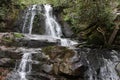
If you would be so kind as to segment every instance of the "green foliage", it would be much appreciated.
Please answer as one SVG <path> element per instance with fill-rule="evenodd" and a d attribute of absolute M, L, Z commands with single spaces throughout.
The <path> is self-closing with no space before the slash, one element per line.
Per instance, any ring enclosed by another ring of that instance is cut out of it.
<path fill-rule="evenodd" d="M 21 4 L 20 0 L 0 0 L 0 5 L 1 3 L 0 8 L 0 31 L 3 31 L 1 32 L 6 31 L 7 31 L 8 28 L 13 26 L 15 20 L 18 16 L 19 11 L 22 9 L 23 9 L 23 5 Z"/>
<path fill-rule="evenodd" d="M 20 0 L 20 3 L 23 4 L 27 5 L 36 4 L 46 4 L 47 2 L 47 0 Z"/>

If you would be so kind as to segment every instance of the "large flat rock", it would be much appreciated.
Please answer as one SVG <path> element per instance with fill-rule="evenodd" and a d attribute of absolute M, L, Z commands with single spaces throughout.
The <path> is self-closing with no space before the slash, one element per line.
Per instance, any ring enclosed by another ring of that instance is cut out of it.
<path fill-rule="evenodd" d="M 9 46 L 24 47 L 35 48 L 48 46 L 57 45 L 58 45 L 59 41 L 59 39 L 44 35 L 33 35 L 18 33 L 0 33 L 0 44 L 3 45 Z"/>

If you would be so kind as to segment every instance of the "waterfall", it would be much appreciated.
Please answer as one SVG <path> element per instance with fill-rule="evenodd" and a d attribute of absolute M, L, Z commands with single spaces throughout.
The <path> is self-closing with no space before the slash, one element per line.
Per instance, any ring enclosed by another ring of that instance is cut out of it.
<path fill-rule="evenodd" d="M 32 7 L 29 8 L 27 11 L 26 16 L 25 16 L 25 21 L 24 20 L 23 29 L 22 30 L 23 33 L 29 33 L 30 34 L 32 33 L 32 28 L 33 28 L 33 21 L 34 21 L 34 18 L 36 14 L 36 7 L 37 5 L 32 5 Z M 29 18 L 29 16 L 31 17 Z M 26 30 L 28 30 L 27 32 Z M 28 25 L 27 22 L 28 22 Z M 28 22 L 29 21 L 29 22 Z M 28 28 L 28 29 L 27 29 Z"/>
<path fill-rule="evenodd" d="M 54 37 L 61 37 L 62 35 L 61 27 L 55 19 L 54 17 L 55 17 L 52 12 L 53 12 L 53 10 L 51 6 L 51 5 L 46 4 L 45 6 L 44 4 L 45 11 L 46 21 L 45 19 L 46 27 L 46 34 Z"/>
<path fill-rule="evenodd" d="M 77 44 L 77 42 L 67 39 L 63 38 L 65 39 L 61 38 L 62 34 L 63 36 L 62 32 L 61 27 L 57 21 L 55 20 L 55 16 L 53 14 L 53 7 L 52 9 L 51 5 L 47 4 L 45 6 L 44 4 L 45 12 L 46 20 L 45 18 L 46 28 L 46 34 L 50 36 L 54 37 L 58 39 L 60 39 L 61 46 L 71 47 L 72 45 Z"/>
<path fill-rule="evenodd" d="M 61 27 L 59 23 L 58 23 L 54 14 L 53 13 L 53 7 L 52 9 L 51 5 L 47 4 L 42 6 L 44 7 L 43 10 L 44 8 L 44 13 L 41 14 L 44 14 L 45 20 L 44 24 L 45 22 L 45 34 L 42 35 L 48 35 L 49 36 L 60 40 L 60 45 L 63 46 L 70 47 L 78 43 L 69 39 L 64 38 L 60 38 L 63 36 Z M 34 18 L 37 14 L 38 15 L 36 11 L 38 10 L 39 11 L 41 10 L 36 8 L 40 5 L 33 5 L 29 8 L 28 9 L 26 13 L 23 26 L 22 31 L 22 33 L 25 33 L 32 34 L 32 30 L 34 27 L 33 28 Z"/>
<path fill-rule="evenodd" d="M 22 51 L 21 52 L 21 54 L 23 54 L 20 62 L 18 66 L 17 64 L 15 67 L 15 70 L 10 74 L 12 75 L 10 75 L 5 79 L 8 80 L 28 80 L 30 79 L 26 76 L 29 76 L 32 72 L 32 64 L 37 64 L 38 62 L 32 59 L 34 57 L 32 56 L 33 54 L 36 55 L 37 53 L 41 53 L 41 48 L 28 48 L 30 49 L 24 48 L 19 48 L 18 50 Z"/>
<path fill-rule="evenodd" d="M 20 77 L 20 80 L 27 80 L 26 77 L 26 73 L 30 73 L 32 68 L 31 64 L 32 58 L 32 53 L 28 52 L 30 53 L 24 53 L 20 63 L 19 67 L 17 71 Z"/>
<path fill-rule="evenodd" d="M 93 68 L 93 63 L 90 63 L 89 60 L 87 60 L 89 68 L 87 72 L 86 73 L 87 77 L 88 76 L 86 80 L 120 80 L 120 78 L 117 73 L 115 69 L 117 64 L 117 61 L 119 61 L 119 59 L 117 55 L 118 55 L 118 52 L 117 52 L 113 50 L 111 50 L 113 51 L 109 53 L 111 56 L 111 58 L 107 59 L 103 57 L 99 57 L 95 59 L 100 59 L 98 60 L 103 62 L 101 64 L 103 65 L 99 66 L 99 70 L 96 70 L 94 66 Z"/>

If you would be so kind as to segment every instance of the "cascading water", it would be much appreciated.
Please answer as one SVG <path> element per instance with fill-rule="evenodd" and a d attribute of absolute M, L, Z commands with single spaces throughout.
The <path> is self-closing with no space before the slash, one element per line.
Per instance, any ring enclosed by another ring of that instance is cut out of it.
<path fill-rule="evenodd" d="M 26 14 L 26 16 L 25 16 L 25 21 L 24 22 L 23 28 L 22 31 L 23 33 L 26 33 L 26 32 L 30 34 L 32 33 L 32 28 L 33 28 L 33 21 L 36 14 L 36 7 L 37 5 L 32 5 L 32 7 L 29 8 Z M 28 30 L 27 32 L 26 30 Z M 30 18 L 29 17 L 30 16 Z M 28 21 L 29 21 L 29 22 Z M 27 24 L 28 23 L 28 24 Z"/>
<path fill-rule="evenodd" d="M 44 4 L 45 11 L 46 21 L 45 19 L 46 27 L 46 34 L 51 36 L 54 37 L 61 37 L 62 35 L 61 27 L 54 18 L 55 17 L 52 12 L 53 12 L 53 10 L 51 6 L 51 5 L 46 4 L 45 6 Z"/>
<path fill-rule="evenodd" d="M 117 52 L 113 50 L 111 50 L 113 51 L 108 54 L 111 55 L 111 58 L 105 59 L 107 58 L 103 57 L 96 56 L 96 60 L 99 59 L 99 60 L 100 61 L 95 64 L 94 63 L 90 63 L 91 58 L 90 60 L 87 60 L 87 61 L 89 68 L 87 72 L 86 73 L 87 76 L 85 80 L 120 80 L 120 78 L 117 73 L 115 69 L 117 64 L 117 61 L 119 61 L 119 59 L 117 55 L 118 55 L 118 52 Z M 95 65 L 96 67 L 96 64 L 98 64 L 98 63 L 102 64 L 98 67 L 97 68 L 99 69 L 96 69 Z M 98 54 L 97 52 L 96 54 Z M 105 53 L 104 55 L 106 55 Z M 93 60 L 92 62 L 94 62 Z"/>
<path fill-rule="evenodd" d="M 45 34 L 50 36 L 51 37 L 61 40 L 60 41 L 61 46 L 71 47 L 73 45 L 78 43 L 69 39 L 61 38 L 62 35 L 63 37 L 62 30 L 60 25 L 56 20 L 55 15 L 53 15 L 53 8 L 50 6 L 52 5 L 46 4 L 43 9 L 44 9 L 44 13 L 43 13 L 45 17 Z M 23 25 L 22 32 L 25 33 L 32 34 L 33 24 L 35 15 L 37 15 L 36 10 L 37 12 L 37 6 L 39 5 L 32 5 L 27 11 L 25 18 L 24 24 Z"/>
<path fill-rule="evenodd" d="M 19 67 L 17 71 L 20 77 L 20 80 L 27 80 L 26 77 L 26 73 L 30 73 L 32 68 L 31 64 L 32 60 L 32 53 L 28 52 L 30 53 L 24 53 L 20 63 Z"/>
<path fill-rule="evenodd" d="M 51 5 L 46 4 L 45 6 L 44 4 L 45 11 L 46 21 L 45 19 L 46 27 L 46 34 L 56 38 L 60 39 L 61 45 L 62 46 L 70 47 L 75 44 L 77 44 L 77 42 L 67 39 L 64 39 L 60 37 L 63 35 L 62 32 L 61 27 L 57 21 L 56 22 L 55 17 L 52 12 L 53 12 L 53 10 L 51 6 Z"/>
<path fill-rule="evenodd" d="M 10 74 L 6 80 L 30 80 L 28 79 L 27 78 L 28 74 L 31 74 L 32 68 L 33 61 L 35 65 L 36 63 L 37 65 L 37 61 L 32 60 L 32 56 L 34 53 L 34 55 L 38 53 L 41 53 L 41 49 L 39 48 L 35 49 L 29 48 L 31 49 L 19 48 L 21 49 L 17 49 L 23 52 L 22 53 L 23 55 L 19 65 L 16 65 L 15 69 L 11 74 L 11 76 Z"/>

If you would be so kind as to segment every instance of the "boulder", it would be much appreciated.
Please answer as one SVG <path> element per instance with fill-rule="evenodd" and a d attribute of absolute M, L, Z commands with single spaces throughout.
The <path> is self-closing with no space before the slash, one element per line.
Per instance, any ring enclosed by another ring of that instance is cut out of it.
<path fill-rule="evenodd" d="M 17 51 L 15 47 L 12 47 L 0 46 L 0 60 L 2 58 L 6 58 L 17 59 L 21 59 L 22 54 L 21 56 L 20 52 L 22 51 Z"/>
<path fill-rule="evenodd" d="M 80 58 L 80 57 L 77 53 L 72 50 L 65 47 L 57 46 L 48 46 L 50 47 L 46 47 L 42 49 L 43 54 L 45 55 L 44 60 L 41 59 L 43 58 L 37 59 L 39 60 L 39 64 L 33 66 L 33 70 L 33 71 L 35 70 L 37 72 L 42 71 L 48 74 L 51 74 L 55 76 L 55 75 L 64 77 L 65 78 L 77 78 L 77 79 L 84 76 L 84 72 L 87 70 L 87 66 L 86 66 L 79 62 Z M 36 66 L 37 68 L 38 69 L 34 69 Z"/>
<path fill-rule="evenodd" d="M 0 67 L 5 67 L 3 68 L 8 67 L 6 68 L 14 67 L 16 62 L 15 60 L 8 58 L 3 58 L 1 59 L 0 60 Z"/>
<path fill-rule="evenodd" d="M 71 28 L 68 24 L 69 23 L 64 22 L 63 25 L 63 26 L 62 30 L 65 37 L 66 38 L 71 38 L 73 34 L 73 32 Z"/>

